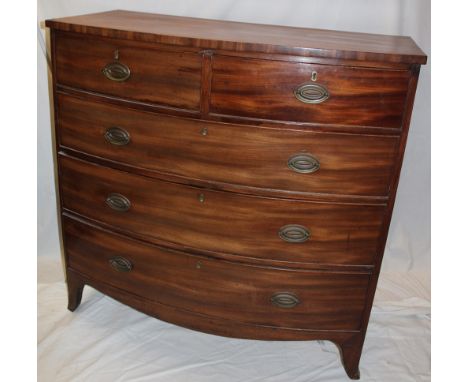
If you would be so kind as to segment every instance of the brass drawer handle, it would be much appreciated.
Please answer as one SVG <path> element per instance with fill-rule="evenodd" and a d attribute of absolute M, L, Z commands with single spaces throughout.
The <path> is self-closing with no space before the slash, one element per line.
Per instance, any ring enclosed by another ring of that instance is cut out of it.
<path fill-rule="evenodd" d="M 270 300 L 272 304 L 278 307 L 283 308 L 292 308 L 298 305 L 300 302 L 299 298 L 294 294 L 289 292 L 281 292 L 273 294 Z"/>
<path fill-rule="evenodd" d="M 129 272 L 133 269 L 133 265 L 129 260 L 125 258 L 120 256 L 117 256 L 110 259 L 109 262 L 112 267 L 113 268 L 117 271 L 122 272 Z"/>
<path fill-rule="evenodd" d="M 320 163 L 318 159 L 309 154 L 295 154 L 289 158 L 287 164 L 289 168 L 296 172 L 301 173 L 312 173 L 318 171 L 320 167 Z"/>
<path fill-rule="evenodd" d="M 109 194 L 106 200 L 106 204 L 112 209 L 120 212 L 124 212 L 129 210 L 131 206 L 131 204 L 129 200 L 124 196 L 120 194 L 116 193 L 113 193 Z"/>
<path fill-rule="evenodd" d="M 106 65 L 102 70 L 102 73 L 110 80 L 117 82 L 123 82 L 127 80 L 130 76 L 130 70 L 128 66 L 119 62 L 115 61 Z"/>
<path fill-rule="evenodd" d="M 285 226 L 281 227 L 278 233 L 280 238 L 285 241 L 291 243 L 301 243 L 307 241 L 310 237 L 310 232 L 305 226 L 295 224 L 285 225 Z"/>
<path fill-rule="evenodd" d="M 106 131 L 104 135 L 105 139 L 110 143 L 114 145 L 120 146 L 127 145 L 130 141 L 130 135 L 125 129 L 118 127 L 111 127 L 106 130 Z"/>
<path fill-rule="evenodd" d="M 322 85 L 314 83 L 307 83 L 299 86 L 294 90 L 294 94 L 296 98 L 300 101 L 304 103 L 311 104 L 318 104 L 323 102 L 327 100 L 330 96 L 328 91 L 326 87 Z"/>

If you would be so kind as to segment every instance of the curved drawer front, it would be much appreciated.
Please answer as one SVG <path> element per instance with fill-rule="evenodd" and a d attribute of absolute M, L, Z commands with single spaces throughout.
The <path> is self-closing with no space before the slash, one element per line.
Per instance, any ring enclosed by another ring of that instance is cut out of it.
<path fill-rule="evenodd" d="M 142 112 L 59 94 L 59 140 L 61 145 L 83 152 L 146 169 L 169 173 L 191 178 L 263 188 L 291 191 L 376 196 L 387 196 L 397 148 L 398 137 L 345 134 L 335 134 L 293 130 L 284 130 L 205 122 Z"/>
<path fill-rule="evenodd" d="M 201 57 L 195 53 L 184 53 L 161 51 L 145 48 L 140 48 L 134 43 L 119 40 L 91 38 L 81 35 L 74 35 L 58 33 L 56 40 L 56 80 L 58 84 L 134 100 L 194 110 L 199 110 L 200 101 Z"/>
<path fill-rule="evenodd" d="M 213 59 L 213 70 L 210 112 L 217 114 L 276 120 L 330 124 L 401 128 L 402 118 L 410 76 L 410 71 L 385 70 L 351 67 L 236 58 L 215 55 Z"/>
<path fill-rule="evenodd" d="M 154 301 L 209 316 L 253 324 L 304 329 L 333 330 L 359 330 L 369 278 L 369 274 L 358 274 L 270 269 L 243 265 L 208 259 L 173 251 L 168 251 L 96 229 L 68 218 L 64 218 L 64 229 L 69 267 L 97 280 Z"/>
<path fill-rule="evenodd" d="M 60 163 L 62 198 L 64 208 L 99 221 L 145 236 L 204 250 L 242 255 L 250 257 L 298 262 L 317 262 L 331 264 L 352 264 L 367 265 L 372 264 L 377 245 L 385 207 L 380 206 L 322 203 L 285 199 L 260 198 L 225 192 L 212 191 L 155 180 L 107 168 L 70 158 L 62 157 Z M 129 206 L 124 211 L 112 208 L 108 205 Z"/>

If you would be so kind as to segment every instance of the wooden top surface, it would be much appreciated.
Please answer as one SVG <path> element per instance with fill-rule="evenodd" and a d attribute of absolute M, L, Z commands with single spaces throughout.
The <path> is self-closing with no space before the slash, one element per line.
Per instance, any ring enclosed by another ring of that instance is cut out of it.
<path fill-rule="evenodd" d="M 329 58 L 423 64 L 426 63 L 426 56 L 410 37 L 382 35 L 280 26 L 194 18 L 116 10 L 107 12 L 55 19 L 46 21 L 46 25 L 53 29 L 117 38 L 196 47 L 207 49 L 215 49 L 283 54 Z"/>

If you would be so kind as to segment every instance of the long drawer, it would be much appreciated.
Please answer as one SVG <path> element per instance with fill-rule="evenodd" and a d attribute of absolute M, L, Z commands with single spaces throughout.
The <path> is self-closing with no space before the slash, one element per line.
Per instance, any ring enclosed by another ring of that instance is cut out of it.
<path fill-rule="evenodd" d="M 69 267 L 99 281 L 154 301 L 205 315 L 253 324 L 303 329 L 332 330 L 359 330 L 369 281 L 369 274 L 345 273 L 275 269 L 249 266 L 204 258 L 179 252 L 165 250 L 94 228 L 64 217 L 64 236 Z"/>
<path fill-rule="evenodd" d="M 373 264 L 386 206 L 380 205 L 334 204 L 299 200 L 264 198 L 198 188 L 156 180 L 104 167 L 68 157 L 61 157 L 60 162 L 62 204 L 64 208 L 104 223 L 148 237 L 176 243 L 192 248 L 239 255 L 256 258 L 295 262 L 368 265 Z"/>
<path fill-rule="evenodd" d="M 121 40 L 90 38 L 85 36 L 59 33 L 56 38 L 56 50 L 55 54 L 56 80 L 58 84 L 138 101 L 194 110 L 198 110 L 200 105 L 201 59 L 199 54 L 191 52 L 174 52 L 143 48 L 134 43 Z"/>
<path fill-rule="evenodd" d="M 197 179 L 263 188 L 302 192 L 328 193 L 350 195 L 387 196 L 399 137 L 324 133 L 286 129 L 273 129 L 217 123 L 166 116 L 122 108 L 114 105 L 86 100 L 59 93 L 58 98 L 59 110 L 58 117 L 60 145 L 69 148 L 104 158 L 142 168 Z"/>
<path fill-rule="evenodd" d="M 326 124 L 373 126 L 401 129 L 402 119 L 410 75 L 409 71 L 377 69 L 264 60 L 227 57 L 214 55 L 213 66 L 210 113 L 230 115 L 270 120 L 280 120 Z"/>

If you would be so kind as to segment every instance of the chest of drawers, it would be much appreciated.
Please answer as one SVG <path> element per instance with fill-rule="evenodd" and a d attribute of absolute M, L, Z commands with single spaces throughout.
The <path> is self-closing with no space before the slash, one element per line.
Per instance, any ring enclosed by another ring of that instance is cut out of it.
<path fill-rule="evenodd" d="M 339 346 L 345 371 L 352 378 L 359 378 L 359 363 L 390 222 L 420 68 L 427 58 L 410 38 L 226 22 L 118 11 L 46 21 L 51 33 L 56 143 L 62 230 L 70 310 L 78 308 L 84 285 L 89 285 L 114 298 L 145 313 L 188 328 L 231 337 L 270 340 L 331 340 Z"/>

